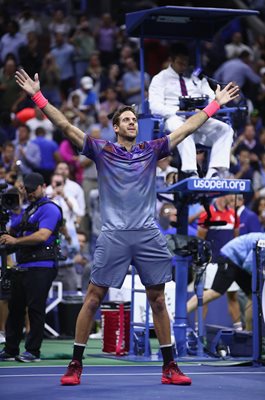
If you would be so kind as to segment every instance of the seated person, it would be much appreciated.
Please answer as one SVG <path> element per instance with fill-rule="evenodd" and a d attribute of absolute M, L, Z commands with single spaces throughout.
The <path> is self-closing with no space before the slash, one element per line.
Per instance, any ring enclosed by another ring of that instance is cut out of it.
<path fill-rule="evenodd" d="M 153 114 L 158 114 L 162 116 L 166 119 L 166 129 L 170 131 L 174 130 L 180 126 L 185 122 L 185 116 L 176 115 L 176 112 L 180 110 L 180 102 L 179 98 L 182 96 L 200 97 L 208 95 L 210 100 L 214 98 L 214 93 L 205 78 L 201 80 L 197 77 L 193 75 L 189 78 L 183 75 L 187 70 L 189 66 L 189 60 L 188 49 L 182 44 L 174 44 L 171 50 L 171 64 L 165 69 L 153 77 L 149 89 L 149 97 L 150 109 Z M 203 145 L 211 147 L 211 151 L 208 169 L 206 178 L 222 176 L 222 172 L 228 169 L 230 164 L 230 153 L 233 137 L 233 131 L 231 127 L 225 123 L 211 117 L 203 126 L 197 130 L 178 145 L 181 161 L 181 174 L 182 178 L 197 175 L 196 150 L 195 144 L 199 143 Z"/>

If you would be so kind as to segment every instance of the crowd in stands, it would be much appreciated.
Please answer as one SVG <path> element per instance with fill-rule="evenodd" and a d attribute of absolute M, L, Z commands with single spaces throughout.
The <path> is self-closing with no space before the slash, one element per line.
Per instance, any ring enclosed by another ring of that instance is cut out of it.
<path fill-rule="evenodd" d="M 0 183 L 7 182 L 10 188 L 14 186 L 19 190 L 24 174 L 33 171 L 40 172 L 44 177 L 47 187 L 47 193 L 63 210 L 67 232 L 65 236 L 66 244 L 72 244 L 64 267 L 69 269 L 76 264 L 76 288 L 83 288 L 78 276 L 82 267 L 87 268 L 92 257 L 96 238 L 100 228 L 98 208 L 97 173 L 94 163 L 78 153 L 71 143 L 59 132 L 21 91 L 15 81 L 14 75 L 17 68 L 24 68 L 32 78 L 35 73 L 39 74 L 42 92 L 54 106 L 62 110 L 64 114 L 73 124 L 94 137 L 112 141 L 116 141 L 111 122 L 111 115 L 122 104 L 141 106 L 139 58 L 139 42 L 127 36 L 124 25 L 119 26 L 114 15 L 107 13 L 92 18 L 89 12 L 78 15 L 69 15 L 62 9 L 56 7 L 57 2 L 49 2 L 49 13 L 27 6 L 14 12 L 2 11 L 0 22 Z M 258 215 L 263 231 L 265 230 L 265 35 L 253 33 L 244 22 L 236 21 L 218 33 L 212 42 L 202 42 L 202 61 L 205 74 L 221 82 L 235 81 L 241 88 L 240 104 L 247 105 L 247 112 L 235 114 L 232 119 L 235 135 L 231 155 L 230 177 L 252 180 L 254 191 L 245 198 L 245 205 L 250 208 Z M 163 41 L 146 40 L 146 62 L 145 81 L 146 95 L 152 76 L 168 66 L 169 44 Z M 175 182 L 177 175 L 173 156 L 168 162 L 168 182 Z M 190 57 L 194 59 L 194 43 L 190 42 Z M 84 239 L 88 245 L 84 251 Z M 163 169 L 160 164 L 158 172 Z"/>

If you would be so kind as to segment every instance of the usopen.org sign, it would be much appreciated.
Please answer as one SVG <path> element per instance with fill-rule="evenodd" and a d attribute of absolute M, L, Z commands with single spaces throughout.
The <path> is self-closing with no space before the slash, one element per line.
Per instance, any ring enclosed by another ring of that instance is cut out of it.
<path fill-rule="evenodd" d="M 251 184 L 250 180 L 234 179 L 198 179 L 188 179 L 188 189 L 196 191 L 216 191 L 236 193 L 248 192 L 251 191 Z"/>

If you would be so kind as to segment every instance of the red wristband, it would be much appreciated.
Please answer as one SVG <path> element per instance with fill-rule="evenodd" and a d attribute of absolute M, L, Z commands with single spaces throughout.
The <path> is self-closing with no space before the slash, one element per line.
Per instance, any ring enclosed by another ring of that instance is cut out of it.
<path fill-rule="evenodd" d="M 203 110 L 207 115 L 209 118 L 213 116 L 220 108 L 220 106 L 215 99 L 211 103 L 206 106 Z"/>
<path fill-rule="evenodd" d="M 43 95 L 41 91 L 38 91 L 35 95 L 31 97 L 31 98 L 36 105 L 41 109 L 45 107 L 48 103 L 48 101 Z"/>

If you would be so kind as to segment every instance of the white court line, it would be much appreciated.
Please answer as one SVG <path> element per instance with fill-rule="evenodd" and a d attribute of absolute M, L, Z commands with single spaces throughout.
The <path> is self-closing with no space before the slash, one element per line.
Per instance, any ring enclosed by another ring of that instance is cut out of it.
<path fill-rule="evenodd" d="M 100 367 L 109 368 L 140 368 L 138 367 L 145 368 L 162 368 L 162 361 L 157 364 L 118 364 L 113 365 L 109 364 L 87 365 L 83 364 L 83 368 L 96 368 Z M 18 365 L 12 366 L 2 364 L 6 362 L 1 363 L 0 368 L 0 372 L 2 368 L 7 369 L 36 368 L 43 368 L 43 369 L 47 368 L 51 369 L 52 368 L 64 368 L 68 365 L 66 360 L 66 365 L 42 365 L 39 363 L 26 364 L 18 363 Z M 196 365 L 191 362 L 178 362 L 178 365 L 182 367 L 194 367 L 192 368 L 199 367 L 215 367 L 219 368 L 228 367 L 241 367 L 241 365 L 229 364 L 224 364 L 217 366 L 214 365 L 214 361 L 212 365 L 200 363 L 199 361 Z"/>
<path fill-rule="evenodd" d="M 260 375 L 265 374 L 265 372 L 260 371 L 250 372 L 238 372 L 227 372 L 223 372 L 219 371 L 221 372 L 190 372 L 187 374 L 192 375 L 245 375 Z M 106 373 L 96 373 L 82 374 L 82 378 L 84 376 L 160 376 L 161 372 L 159 373 Z M 9 378 L 28 377 L 52 377 L 61 376 L 61 374 L 15 374 L 11 375 L 0 375 L 0 378 L 6 378 L 11 377 Z"/>

